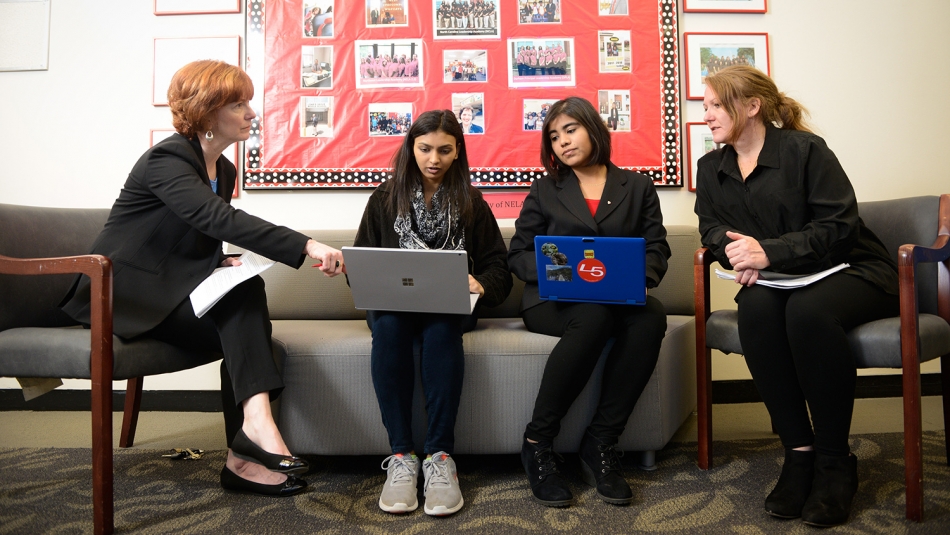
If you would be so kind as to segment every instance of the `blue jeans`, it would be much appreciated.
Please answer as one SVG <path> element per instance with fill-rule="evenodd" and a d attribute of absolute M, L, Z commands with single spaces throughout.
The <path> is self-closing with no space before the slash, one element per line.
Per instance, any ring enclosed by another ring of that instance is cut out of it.
<path fill-rule="evenodd" d="M 413 345 L 417 337 L 421 339 L 421 380 L 425 398 L 428 421 L 424 453 L 446 452 L 452 454 L 454 447 L 454 430 L 461 393 L 464 370 L 462 334 L 475 328 L 475 316 L 381 311 L 368 311 L 367 322 L 373 334 L 371 357 L 371 373 L 383 422 L 387 430 L 393 454 L 415 451 L 411 432 L 412 404 L 415 376 Z"/>

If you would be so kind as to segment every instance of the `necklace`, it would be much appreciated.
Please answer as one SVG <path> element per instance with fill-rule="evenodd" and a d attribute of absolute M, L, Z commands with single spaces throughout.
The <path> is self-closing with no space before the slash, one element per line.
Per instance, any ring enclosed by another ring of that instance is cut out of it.
<path fill-rule="evenodd" d="M 579 178 L 579 182 L 583 185 L 598 185 L 606 182 L 606 178 L 594 181 L 588 181 L 580 180 Z"/>

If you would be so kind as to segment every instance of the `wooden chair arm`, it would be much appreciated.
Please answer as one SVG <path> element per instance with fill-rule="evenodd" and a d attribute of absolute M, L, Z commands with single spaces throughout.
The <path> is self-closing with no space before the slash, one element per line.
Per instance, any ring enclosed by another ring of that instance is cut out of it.
<path fill-rule="evenodd" d="M 915 244 L 905 244 L 900 247 L 898 253 L 899 289 L 900 294 L 902 345 L 905 343 L 904 339 L 912 336 L 916 337 L 918 318 L 917 286 L 915 277 L 918 264 L 927 263 L 938 263 L 938 314 L 950 323 L 950 274 L 948 270 L 950 266 L 950 194 L 945 194 L 940 197 L 938 221 L 938 234 L 933 244 L 929 247 Z M 907 343 L 914 342 L 913 340 L 907 340 Z"/>
<path fill-rule="evenodd" d="M 92 378 L 94 383 L 99 379 L 111 383 L 113 370 L 112 351 L 113 312 L 112 307 L 112 264 L 110 259 L 101 255 L 83 255 L 63 257 L 19 259 L 0 255 L 0 273 L 16 275 L 44 275 L 81 273 L 89 276 L 91 283 L 90 323 L 92 338 Z M 107 357 L 108 362 L 96 362 L 96 356 Z M 109 375 L 97 378 L 97 371 Z"/>
<path fill-rule="evenodd" d="M 704 331 L 705 322 L 711 313 L 710 306 L 710 283 L 709 268 L 714 261 L 714 255 L 705 247 L 701 247 L 694 253 L 694 303 L 697 325 L 702 322 Z"/>
<path fill-rule="evenodd" d="M 109 271 L 109 276 L 111 280 L 111 262 L 107 257 L 100 255 L 82 255 L 63 257 L 37 258 L 14 258 L 0 255 L 0 274 L 29 275 L 67 274 L 82 273 L 93 278 L 105 271 Z"/>
<path fill-rule="evenodd" d="M 16 275 L 43 275 L 81 273 L 91 278 L 90 297 L 90 316 L 91 344 L 90 351 L 92 432 L 93 458 L 93 503 L 100 505 L 94 508 L 94 532 L 99 533 L 112 533 L 114 524 L 113 513 L 112 413 L 113 347 L 113 275 L 111 259 L 101 255 L 85 255 L 65 257 L 18 259 L 0 255 L 0 273 Z"/>
<path fill-rule="evenodd" d="M 922 245 L 906 244 L 899 247 L 898 254 L 902 387 L 904 402 L 905 480 L 907 492 L 906 514 L 907 518 L 918 522 L 922 520 L 923 505 L 922 490 L 923 479 L 921 457 L 922 453 L 921 436 L 922 431 L 921 408 L 919 319 L 918 295 L 915 275 L 918 263 L 938 263 L 937 283 L 938 313 L 944 320 L 950 322 L 950 235 L 950 195 L 945 194 L 940 197 L 938 216 L 938 236 L 930 248 Z M 948 384 L 945 368 L 943 374 L 944 385 Z"/>

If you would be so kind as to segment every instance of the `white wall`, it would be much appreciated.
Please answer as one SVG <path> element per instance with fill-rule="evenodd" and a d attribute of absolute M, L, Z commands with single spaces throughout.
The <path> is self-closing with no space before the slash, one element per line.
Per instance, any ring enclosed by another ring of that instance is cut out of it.
<path fill-rule="evenodd" d="M 680 14 L 680 32 L 769 32 L 772 75 L 779 86 L 812 110 L 813 123 L 839 157 L 862 201 L 949 192 L 941 149 L 950 146 L 950 111 L 940 98 L 950 82 L 950 3 L 945 0 L 906 0 L 902 2 L 869 2 L 862 0 L 770 0 L 768 14 Z M 49 71 L 0 73 L 0 203 L 65 207 L 110 207 L 132 165 L 149 144 L 149 129 L 170 127 L 169 109 L 152 107 L 152 42 L 154 37 L 227 36 L 244 35 L 244 15 L 153 16 L 151 1 L 61 0 L 52 2 Z M 244 192 L 234 205 L 276 223 L 302 229 L 357 227 L 368 192 Z M 212 366 L 149 379 L 145 388 L 210 389 L 218 388 L 217 370 Z M 694 195 L 682 188 L 659 191 L 667 224 L 697 224 L 692 210 Z M 716 359 L 714 378 L 718 380 L 749 377 L 740 357 Z M 701 102 L 682 101 L 682 122 L 702 120 Z M 724 282 L 713 289 L 717 307 L 730 306 L 734 288 Z M 0 379 L 0 389 L 15 386 L 11 379 Z"/>

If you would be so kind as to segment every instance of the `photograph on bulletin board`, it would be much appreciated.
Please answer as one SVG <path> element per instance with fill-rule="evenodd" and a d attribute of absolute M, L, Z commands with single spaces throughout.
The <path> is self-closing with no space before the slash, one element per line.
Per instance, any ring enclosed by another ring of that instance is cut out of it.
<path fill-rule="evenodd" d="M 556 101 L 573 95 L 585 98 L 598 108 L 612 136 L 612 161 L 620 167 L 647 174 L 657 186 L 682 186 L 679 117 L 679 93 L 676 2 L 667 0 L 629 0 L 622 2 L 591 0 L 506 1 L 494 0 L 358 0 L 351 2 L 327 0 L 249 0 L 247 9 L 246 68 L 256 87 L 252 105 L 259 114 L 246 147 L 244 189 L 375 187 L 387 179 L 392 157 L 416 116 L 430 109 L 451 109 L 463 126 L 474 186 L 488 188 L 521 188 L 546 175 L 540 161 L 540 135 L 546 112 Z"/>

